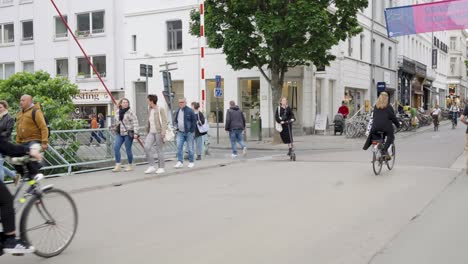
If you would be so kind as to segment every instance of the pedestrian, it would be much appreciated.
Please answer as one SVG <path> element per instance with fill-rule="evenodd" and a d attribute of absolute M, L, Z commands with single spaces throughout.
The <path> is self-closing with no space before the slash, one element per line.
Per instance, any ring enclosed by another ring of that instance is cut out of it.
<path fill-rule="evenodd" d="M 128 98 L 123 98 L 119 101 L 118 110 L 115 117 L 116 121 L 116 133 L 114 149 L 115 159 L 116 164 L 112 171 L 117 172 L 121 171 L 121 155 L 120 150 L 122 145 L 125 144 L 125 148 L 128 160 L 128 165 L 124 171 L 132 171 L 134 167 L 133 160 L 133 155 L 132 150 L 133 140 L 138 138 L 138 132 L 137 134 L 138 125 L 138 121 L 137 117 L 134 112 L 130 108 L 130 104 Z"/>
<path fill-rule="evenodd" d="M 154 173 L 161 174 L 165 172 L 165 160 L 163 148 L 164 144 L 165 133 L 168 127 L 167 117 L 165 109 L 157 105 L 158 99 L 157 95 L 147 95 L 147 101 L 149 106 L 148 117 L 146 128 L 147 135 L 145 142 L 145 150 L 146 156 L 149 166 L 145 173 L 146 174 Z M 155 144 L 156 152 L 158 156 L 158 169 L 156 170 L 155 166 L 155 162 L 152 149 Z"/>
<path fill-rule="evenodd" d="M 439 116 L 441 112 L 441 108 L 440 110 L 439 105 L 436 105 L 434 109 L 432 110 L 431 115 L 433 119 L 434 127 L 435 130 L 438 130 L 439 122 Z"/>
<path fill-rule="evenodd" d="M 454 100 L 451 106 L 449 112 L 450 110 L 450 115 L 453 123 L 456 128 L 457 125 L 457 121 L 458 115 L 460 111 L 460 110 L 456 102 Z"/>
<path fill-rule="evenodd" d="M 183 168 L 183 151 L 184 143 L 187 143 L 187 147 L 189 156 L 189 161 L 188 168 L 194 168 L 194 136 L 196 125 L 196 117 L 194 112 L 189 106 L 188 108 L 186 100 L 187 99 L 183 98 L 178 100 L 179 105 L 179 109 L 175 112 L 175 120 L 174 124 L 177 131 L 177 155 L 178 163 L 173 167 L 178 168 Z"/>
<path fill-rule="evenodd" d="M 200 110 L 200 105 L 197 101 L 192 103 L 192 109 L 193 107 L 196 117 L 197 125 L 195 129 L 195 136 L 196 150 L 197 156 L 196 160 L 201 160 L 201 158 L 203 147 L 203 139 L 207 132 L 200 132 L 199 127 L 199 126 L 203 126 L 203 125 L 206 121 L 206 120 L 203 114 Z"/>
<path fill-rule="evenodd" d="M 93 141 L 95 138 L 98 143 L 99 144 L 101 143 L 101 139 L 99 138 L 97 132 L 94 130 L 99 128 L 99 123 L 98 123 L 96 115 L 94 113 L 90 115 L 90 127 L 92 130 L 90 139 L 90 143 L 89 144 L 91 145 Z"/>
<path fill-rule="evenodd" d="M 14 123 L 14 119 L 9 115 L 8 110 L 9 104 L 5 101 L 0 99 L 0 142 L 11 142 L 11 135 L 13 131 Z M 4 158 L 0 153 L 0 181 L 4 182 L 4 177 L 5 175 L 11 178 L 11 179 L 15 179 L 16 175 L 13 171 L 4 166 Z"/>
<path fill-rule="evenodd" d="M 245 156 L 247 152 L 247 148 L 243 141 L 243 131 L 245 130 L 246 124 L 244 113 L 240 109 L 235 103 L 235 101 L 230 101 L 230 107 L 227 111 L 226 114 L 225 131 L 229 132 L 229 136 L 231 144 L 232 152 L 232 158 L 236 158 L 238 156 L 237 147 L 238 142 L 243 151 L 243 155 Z"/>
<path fill-rule="evenodd" d="M 468 176 L 468 127 L 467 127 L 465 135 L 465 146 L 466 164 L 465 172 Z M 468 115 L 468 105 L 465 105 L 464 110 L 460 118 L 460 120 L 463 124 L 468 125 L 468 119 L 467 121 Z"/>
<path fill-rule="evenodd" d="M 345 119 L 346 119 L 349 114 L 349 108 L 346 106 L 346 102 L 344 101 L 342 101 L 342 105 L 339 107 L 338 112 L 340 114 L 342 114 Z"/>
<path fill-rule="evenodd" d="M 101 112 L 100 114 L 99 112 L 98 117 L 99 128 L 102 129 L 106 127 L 105 125 L 105 121 L 106 121 L 104 116 Z M 108 140 L 107 139 L 104 135 L 102 130 L 101 129 L 98 133 L 98 136 L 102 139 L 104 143 Z"/>
<path fill-rule="evenodd" d="M 280 104 L 276 110 L 275 116 L 276 122 L 280 123 L 282 126 L 282 131 L 280 132 L 280 136 L 284 144 L 288 144 L 288 151 L 287 155 L 290 156 L 292 151 L 293 138 L 292 131 L 292 124 L 295 120 L 295 117 L 293 112 L 291 108 L 289 107 L 287 98 L 283 97 L 280 101 Z"/>
<path fill-rule="evenodd" d="M 33 143 L 40 143 L 44 151 L 48 148 L 48 137 L 49 133 L 45 118 L 43 112 L 41 111 L 39 103 L 33 104 L 33 97 L 29 95 L 23 95 L 20 100 L 20 104 L 21 108 L 17 115 L 17 133 L 16 140 L 18 144 L 29 145 Z"/>

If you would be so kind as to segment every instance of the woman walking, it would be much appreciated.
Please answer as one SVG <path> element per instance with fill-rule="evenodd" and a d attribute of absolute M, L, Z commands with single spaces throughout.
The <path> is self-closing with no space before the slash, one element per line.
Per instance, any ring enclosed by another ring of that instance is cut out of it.
<path fill-rule="evenodd" d="M 137 127 L 138 129 L 138 120 L 135 114 L 130 108 L 129 99 L 124 98 L 119 101 L 118 110 L 115 117 L 116 119 L 116 138 L 114 148 L 116 165 L 112 171 L 117 172 L 121 171 L 121 156 L 120 149 L 123 144 L 125 144 L 125 148 L 128 160 L 128 165 L 124 171 L 132 171 L 134 167 L 133 160 L 133 156 L 132 149 L 133 139 L 138 139 Z"/>
<path fill-rule="evenodd" d="M 157 105 L 158 99 L 157 95 L 148 95 L 147 97 L 149 108 L 146 130 L 147 134 L 145 142 L 145 151 L 147 159 L 149 166 L 145 173 L 146 174 L 154 173 L 161 174 L 165 172 L 165 159 L 163 150 L 165 134 L 168 128 L 167 116 L 164 109 Z M 158 156 L 158 163 L 159 167 L 156 171 L 155 165 L 155 161 L 153 153 L 153 145 L 157 146 L 156 147 L 156 152 Z"/>
<path fill-rule="evenodd" d="M 284 144 L 288 144 L 289 150 L 287 156 L 291 155 L 292 149 L 293 138 L 292 131 L 292 124 L 295 120 L 295 118 L 292 109 L 288 106 L 288 102 L 286 97 L 283 97 L 280 102 L 280 104 L 276 110 L 276 112 L 275 116 L 276 122 L 280 123 L 282 126 L 282 130 L 280 133 L 281 138 Z"/>
<path fill-rule="evenodd" d="M 207 132 L 200 132 L 199 127 L 199 126 L 204 125 L 206 120 L 203 114 L 199 109 L 201 105 L 197 102 L 193 102 L 192 105 L 192 109 L 193 107 L 196 117 L 197 125 L 195 129 L 195 134 L 196 152 L 197 156 L 196 160 L 201 160 L 202 151 L 203 147 L 203 136 L 207 134 Z"/>
<path fill-rule="evenodd" d="M 14 125 L 14 119 L 9 115 L 8 111 L 8 107 L 9 107 L 7 102 L 3 100 L 0 100 L 0 136 L 1 140 L 0 141 L 5 141 L 10 142 L 13 129 Z M 0 153 L 0 181 L 4 182 L 4 178 L 5 174 L 11 178 L 13 179 L 16 175 L 16 174 L 7 168 L 3 166 L 4 164 L 4 160 L 2 155 Z"/>

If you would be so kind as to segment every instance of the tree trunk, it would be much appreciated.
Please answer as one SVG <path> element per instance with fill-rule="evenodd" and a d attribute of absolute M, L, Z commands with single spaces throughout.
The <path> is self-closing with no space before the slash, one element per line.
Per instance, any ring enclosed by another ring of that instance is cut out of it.
<path fill-rule="evenodd" d="M 272 94 L 272 99 L 273 119 L 275 123 L 276 121 L 276 115 L 275 115 L 279 105 L 282 94 L 283 81 L 280 75 L 280 69 L 278 69 L 274 67 L 272 67 L 271 72 L 271 85 L 270 83 Z M 274 129 L 273 144 L 281 144 L 283 143 L 278 132 Z M 273 128 L 275 127 L 273 123 Z"/>

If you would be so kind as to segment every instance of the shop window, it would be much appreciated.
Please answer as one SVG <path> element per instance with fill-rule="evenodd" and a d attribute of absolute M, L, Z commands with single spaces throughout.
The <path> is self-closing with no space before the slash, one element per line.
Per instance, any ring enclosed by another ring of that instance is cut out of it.
<path fill-rule="evenodd" d="M 224 94 L 223 92 L 223 96 L 218 99 L 219 104 L 219 108 L 217 113 L 216 110 L 216 98 L 214 95 L 214 90 L 216 85 L 216 81 L 214 80 L 207 80 L 206 83 L 207 100 L 206 109 L 206 113 L 208 117 L 209 122 L 212 123 L 223 123 L 224 121 Z M 221 87 L 224 92 L 224 78 L 222 81 Z M 216 117 L 216 113 L 217 115 L 217 120 Z"/>
<path fill-rule="evenodd" d="M 256 79 L 241 79 L 240 82 L 240 92 L 241 96 L 239 105 L 244 112 L 246 116 L 246 123 L 250 123 L 252 119 L 258 119 L 260 115 L 260 80 Z"/>

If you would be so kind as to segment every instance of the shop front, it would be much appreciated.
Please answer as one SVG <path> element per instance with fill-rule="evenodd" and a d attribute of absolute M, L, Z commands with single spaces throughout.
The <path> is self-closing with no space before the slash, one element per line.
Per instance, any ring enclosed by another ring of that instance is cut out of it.
<path fill-rule="evenodd" d="M 423 86 L 425 82 L 425 79 L 427 75 L 427 66 L 419 62 L 415 62 L 415 76 L 412 82 L 412 101 L 411 106 L 414 107 L 418 108 L 422 106 L 423 106 L 423 97 L 424 95 Z"/>
<path fill-rule="evenodd" d="M 363 89 L 358 89 L 345 87 L 345 89 L 344 100 L 349 109 L 349 116 L 352 116 L 358 112 L 364 105 L 365 91 L 367 90 Z"/>
<path fill-rule="evenodd" d="M 412 98 L 412 89 L 411 85 L 415 75 L 415 69 L 416 67 L 415 62 L 407 58 L 403 57 L 400 63 L 400 67 L 398 73 L 398 85 L 399 93 L 398 91 L 400 103 L 403 105 L 410 105 Z"/>
<path fill-rule="evenodd" d="M 245 114 L 246 119 L 246 123 L 250 124 L 252 120 L 258 120 L 260 117 L 260 78 L 254 78 L 250 79 L 239 79 L 240 96 L 239 105 Z"/>
<path fill-rule="evenodd" d="M 97 115 L 101 113 L 106 117 L 111 113 L 112 100 L 110 96 L 106 92 L 98 91 L 82 91 L 77 95 L 72 97 L 72 100 L 75 106 L 74 112 L 72 114 L 72 118 L 76 120 L 80 120 L 90 121 L 90 115 L 93 114 Z"/>

